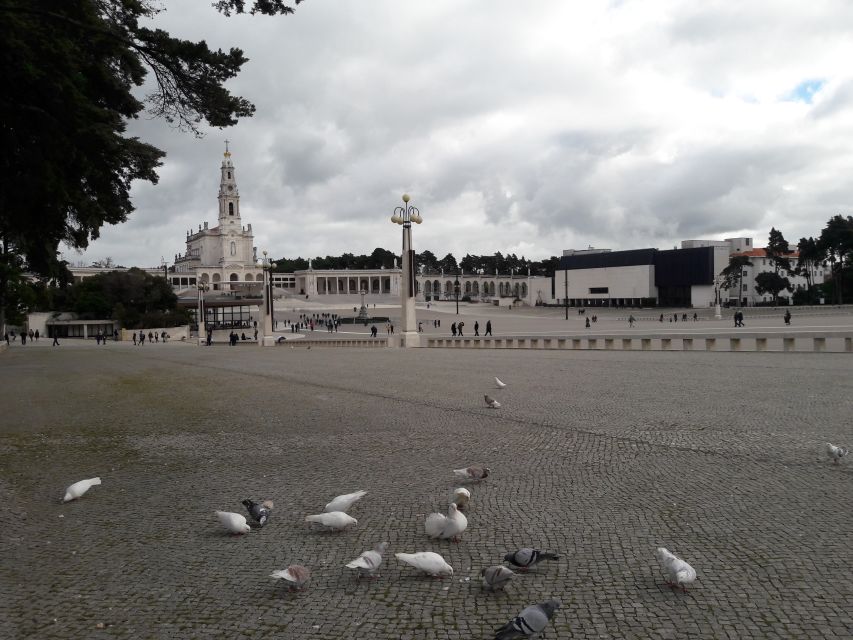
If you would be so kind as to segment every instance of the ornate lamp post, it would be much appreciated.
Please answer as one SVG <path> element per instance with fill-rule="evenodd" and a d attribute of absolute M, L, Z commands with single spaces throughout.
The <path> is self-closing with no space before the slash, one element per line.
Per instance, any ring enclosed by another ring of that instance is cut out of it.
<path fill-rule="evenodd" d="M 263 269 L 263 301 L 264 315 L 261 324 L 261 330 L 259 333 L 258 343 L 262 346 L 270 346 L 274 344 L 273 327 L 273 305 L 274 303 L 272 293 L 272 272 L 277 265 L 268 258 L 268 254 L 266 250 L 263 251 L 263 258 L 256 263 L 257 267 Z"/>
<path fill-rule="evenodd" d="M 403 227 L 402 252 L 402 276 L 401 301 L 401 345 L 407 347 L 419 346 L 420 338 L 417 328 L 415 312 L 415 253 L 412 246 L 411 223 L 422 224 L 422 218 L 417 208 L 409 204 L 410 197 L 407 193 L 402 196 L 403 205 L 396 207 L 390 221 Z"/>
<path fill-rule="evenodd" d="M 209 285 L 205 283 L 201 283 L 197 285 L 198 293 L 197 323 L 198 325 L 198 344 L 200 346 L 206 343 L 205 319 L 204 300 L 203 293 L 209 289 Z"/>

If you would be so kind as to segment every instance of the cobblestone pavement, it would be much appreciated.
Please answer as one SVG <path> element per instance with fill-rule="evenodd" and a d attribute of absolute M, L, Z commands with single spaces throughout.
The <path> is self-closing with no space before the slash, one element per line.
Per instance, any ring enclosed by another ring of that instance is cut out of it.
<path fill-rule="evenodd" d="M 142 349 L 113 344 L 68 349 L 11 349 L 0 357 L 0 497 L 2 501 L 0 638 L 484 638 L 528 604 L 556 596 L 564 602 L 544 638 L 853 638 L 852 461 L 834 465 L 820 458 L 823 441 L 853 446 L 853 358 L 843 354 L 715 353 L 199 348 L 178 344 Z M 490 465 L 493 475 L 472 487 L 469 527 L 459 544 L 426 539 L 422 521 L 432 510 L 444 510 L 455 482 L 451 470 L 475 461 Z M 505 595 L 481 592 L 477 575 L 509 551 L 527 544 L 562 553 L 562 559 L 512 580 Z M 351 510 L 359 525 L 340 535 L 313 531 L 302 520 L 335 496 L 358 488 L 370 493 Z M 244 498 L 274 498 L 276 506 L 268 526 L 239 538 L 223 534 L 212 511 L 219 509 L 239 511 Z M 662 544 L 697 567 L 699 582 L 686 595 L 663 586 L 653 553 Z M 455 567 L 453 579 L 426 579 L 393 559 L 394 551 L 437 550 Z M 391 543 L 379 580 L 360 582 L 342 565 L 383 539 Z M 268 574 L 295 562 L 310 566 L 314 574 L 305 591 L 290 594 Z M 76 503 L 58 503 L 67 484 L 97 475 L 104 481 Z M 501 410 L 486 409 L 484 391 L 501 399 Z M 509 385 L 494 391 L 495 374 Z"/>

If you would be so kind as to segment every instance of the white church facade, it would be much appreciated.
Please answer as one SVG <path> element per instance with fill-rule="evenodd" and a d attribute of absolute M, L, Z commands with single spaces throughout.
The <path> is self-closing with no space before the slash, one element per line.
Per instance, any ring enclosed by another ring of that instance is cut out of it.
<path fill-rule="evenodd" d="M 240 210 L 240 197 L 236 179 L 236 173 L 227 144 L 220 170 L 220 183 L 218 197 L 218 225 L 210 229 L 206 221 L 195 231 L 188 231 L 186 237 L 186 252 L 175 256 L 174 269 L 170 276 L 171 284 L 176 288 L 181 289 L 205 283 L 212 290 L 229 290 L 244 286 L 248 283 L 263 282 L 263 272 L 257 265 L 257 249 L 253 245 L 252 224 L 243 225 Z"/>

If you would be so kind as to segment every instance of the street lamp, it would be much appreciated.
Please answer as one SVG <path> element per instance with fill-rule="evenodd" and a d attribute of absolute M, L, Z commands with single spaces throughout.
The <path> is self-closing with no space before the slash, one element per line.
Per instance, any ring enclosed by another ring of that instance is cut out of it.
<path fill-rule="evenodd" d="M 262 330 L 258 343 L 263 346 L 267 346 L 274 344 L 273 337 L 273 316 L 272 271 L 276 268 L 276 263 L 272 262 L 268 257 L 268 252 L 264 250 L 262 259 L 257 261 L 256 266 L 263 270 L 263 288 L 264 310 L 264 317 L 261 324 Z"/>
<path fill-rule="evenodd" d="M 714 279 L 715 303 L 715 319 L 722 319 L 720 299 L 720 285 L 721 283 L 720 276 L 715 276 Z"/>
<path fill-rule="evenodd" d="M 460 314 L 459 313 L 459 300 L 460 288 L 459 273 L 458 268 L 455 275 L 454 289 L 456 305 L 456 315 Z"/>
<path fill-rule="evenodd" d="M 205 335 L 205 316 L 203 292 L 207 291 L 210 287 L 205 283 L 197 283 L 198 297 L 197 319 L 198 329 L 198 344 L 200 346 L 206 342 Z"/>
<path fill-rule="evenodd" d="M 392 222 L 403 226 L 402 251 L 402 275 L 403 285 L 401 289 L 401 346 L 419 346 L 420 338 L 417 329 L 415 313 L 415 253 L 412 246 L 411 223 L 421 224 L 423 220 L 417 208 L 409 204 L 410 198 L 408 194 L 403 194 L 402 199 L 404 205 L 396 207 L 391 218 Z"/>

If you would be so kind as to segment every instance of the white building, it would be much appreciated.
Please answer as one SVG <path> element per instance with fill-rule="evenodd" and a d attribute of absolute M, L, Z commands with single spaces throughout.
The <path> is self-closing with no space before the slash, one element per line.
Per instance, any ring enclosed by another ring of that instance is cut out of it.
<path fill-rule="evenodd" d="M 744 256 L 752 263 L 743 268 L 742 279 L 736 284 L 741 290 L 739 296 L 737 288 L 729 289 L 727 293 L 727 298 L 733 306 L 739 304 L 745 306 L 753 306 L 760 303 L 769 303 L 773 301 L 773 295 L 768 293 L 759 294 L 756 289 L 756 278 L 760 273 L 776 271 L 772 259 L 768 258 L 765 249 L 761 248 L 735 252 L 731 256 Z M 785 255 L 790 262 L 791 270 L 780 269 L 779 276 L 787 277 L 792 286 L 793 290 L 805 290 L 808 286 L 808 279 L 804 276 L 796 273 L 799 263 L 799 254 L 796 250 Z M 812 284 L 822 284 L 828 274 L 828 270 L 823 264 L 819 264 L 812 270 L 811 277 Z M 784 304 L 792 296 L 792 292 L 784 290 L 779 295 L 779 300 Z"/>
<path fill-rule="evenodd" d="M 214 290 L 236 289 L 238 283 L 263 282 L 263 271 L 256 266 L 257 253 L 253 243 L 252 225 L 243 226 L 240 211 L 240 198 L 236 180 L 236 173 L 227 144 L 220 170 L 218 225 L 210 229 L 206 221 L 196 232 L 188 231 L 186 238 L 186 252 L 175 256 L 174 272 L 170 277 L 173 287 L 180 289 L 198 284 L 208 284 Z"/>

